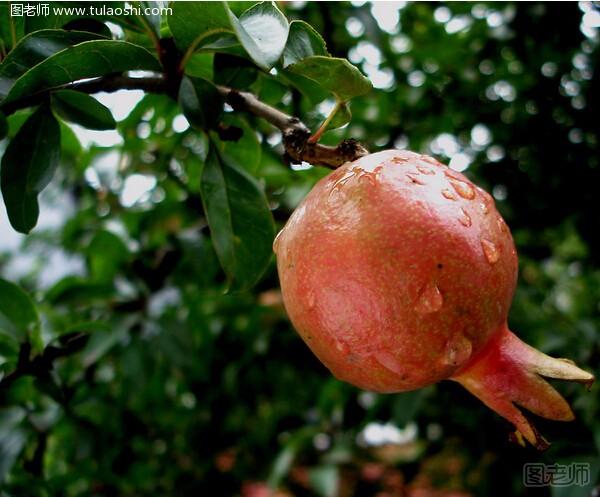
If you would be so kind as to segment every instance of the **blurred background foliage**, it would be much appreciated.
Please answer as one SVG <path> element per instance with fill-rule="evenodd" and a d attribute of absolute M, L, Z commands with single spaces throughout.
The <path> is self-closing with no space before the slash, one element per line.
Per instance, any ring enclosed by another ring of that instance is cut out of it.
<path fill-rule="evenodd" d="M 508 443 L 509 425 L 459 386 L 447 382 L 418 391 L 390 396 L 364 392 L 335 380 L 295 334 L 283 310 L 274 263 L 251 291 L 224 293 L 227 283 L 214 251 L 199 196 L 202 166 L 208 147 L 206 139 L 189 125 L 174 99 L 132 91 L 97 95 L 117 119 L 117 131 L 91 131 L 61 122 L 63 155 L 55 178 L 43 194 L 40 223 L 28 237 L 14 233 L 0 207 L 0 275 L 24 288 L 36 302 L 41 323 L 43 373 L 20 376 L 0 391 L 0 487 L 4 496 L 87 495 L 198 495 L 255 497 L 278 496 L 364 497 L 593 496 L 600 468 L 600 424 L 598 387 L 587 393 L 580 385 L 556 385 L 573 406 L 578 419 L 571 423 L 537 422 L 553 445 L 544 453 Z M 434 155 L 490 191 L 513 232 L 520 257 L 519 285 L 510 316 L 510 326 L 529 343 L 550 354 L 567 357 L 600 374 L 600 230 L 598 213 L 600 80 L 598 69 L 600 13 L 593 2 L 424 3 L 354 2 L 279 2 L 287 18 L 307 20 L 325 39 L 331 55 L 348 58 L 372 80 L 375 90 L 352 101 L 350 125 L 325 134 L 325 143 L 356 137 L 371 150 L 405 148 Z M 264 186 L 278 229 L 326 169 L 283 164 L 280 133 L 262 120 L 228 111 L 224 120 L 245 130 L 239 142 L 223 142 L 223 154 L 232 156 Z M 291 86 L 239 60 L 223 58 L 213 76 L 239 89 L 248 89 L 315 128 L 332 109 L 332 100 L 310 101 Z M 524 488 L 521 471 L 527 462 L 591 464 L 592 480 L 587 486 Z M 9 340 L 0 340 L 2 378 L 14 370 L 18 357 Z M 7 119 L 12 137 L 30 111 L 24 110 Z M 119 33 L 144 44 L 141 36 L 125 29 Z M 36 312 L 22 308 L 24 321 L 37 319 Z"/>

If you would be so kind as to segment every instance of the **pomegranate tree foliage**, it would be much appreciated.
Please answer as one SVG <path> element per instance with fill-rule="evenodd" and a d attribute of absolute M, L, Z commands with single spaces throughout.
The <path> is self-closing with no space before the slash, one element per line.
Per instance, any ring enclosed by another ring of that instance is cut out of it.
<path fill-rule="evenodd" d="M 596 70 L 598 31 L 584 18 L 594 7 L 587 4 L 406 4 L 330 3 L 175 2 L 169 16 L 68 16 L 10 17 L 7 4 L 0 4 L 0 127 L 3 155 L 0 170 L 3 204 L 0 249 L 0 484 L 2 495 L 150 495 L 163 494 L 258 495 L 264 482 L 281 489 L 281 495 L 418 495 L 528 495 L 521 482 L 524 462 L 590 463 L 591 483 L 582 487 L 546 489 L 545 495 L 589 495 L 599 471 L 598 395 L 559 385 L 579 418 L 569 425 L 540 423 L 554 445 L 542 455 L 508 444 L 506 423 L 451 383 L 400 395 L 379 396 L 359 391 L 332 378 L 294 334 L 282 308 L 271 251 L 274 233 L 326 169 L 285 165 L 279 132 L 261 119 L 225 106 L 218 85 L 253 92 L 264 102 L 298 117 L 314 131 L 337 103 L 338 110 L 321 141 L 332 144 L 355 137 L 372 151 L 396 146 L 429 153 L 452 163 L 489 191 L 513 231 L 520 256 L 521 274 L 510 325 L 527 341 L 553 355 L 570 357 L 598 373 L 600 280 L 597 211 L 599 78 Z M 132 111 L 124 117 L 119 103 L 111 111 L 91 94 L 95 77 L 111 91 L 132 83 L 126 72 L 149 81 Z M 112 130 L 110 145 L 91 142 L 81 129 Z M 382 448 L 365 430 L 393 433 L 394 443 Z M 373 422 L 391 423 L 404 432 L 382 427 Z"/>

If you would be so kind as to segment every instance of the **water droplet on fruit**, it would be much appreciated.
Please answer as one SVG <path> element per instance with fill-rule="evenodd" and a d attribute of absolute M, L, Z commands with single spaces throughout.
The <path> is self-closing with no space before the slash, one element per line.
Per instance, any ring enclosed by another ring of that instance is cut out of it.
<path fill-rule="evenodd" d="M 435 166 L 437 167 L 441 167 L 445 166 L 443 164 L 432 157 L 425 155 L 420 155 L 419 157 L 422 161 Z"/>
<path fill-rule="evenodd" d="M 459 221 L 462 225 L 466 227 L 470 227 L 472 223 L 472 221 L 470 215 L 464 210 L 466 209 L 461 208 L 460 211 Z"/>
<path fill-rule="evenodd" d="M 483 214 L 486 215 L 489 213 L 489 207 L 487 203 L 485 202 L 481 202 L 480 204 L 480 208 Z"/>
<path fill-rule="evenodd" d="M 409 160 L 408 158 L 400 157 L 396 157 L 398 156 L 391 158 L 391 162 L 397 164 L 404 164 L 408 162 Z"/>
<path fill-rule="evenodd" d="M 338 189 L 343 186 L 346 182 L 356 175 L 356 170 L 357 172 L 358 168 L 354 168 L 351 170 L 349 170 L 345 172 L 342 176 L 342 177 L 335 181 L 335 182 L 332 187 L 332 191 Z"/>
<path fill-rule="evenodd" d="M 497 222 L 497 224 L 501 231 L 506 232 L 510 231 L 509 230 L 507 225 L 505 221 L 500 217 L 498 217 Z"/>
<path fill-rule="evenodd" d="M 423 174 L 428 175 L 434 175 L 435 173 L 435 171 L 429 167 L 425 166 L 417 165 L 417 169 Z"/>
<path fill-rule="evenodd" d="M 412 174 L 410 173 L 406 175 L 411 181 L 411 182 L 415 184 L 423 185 L 426 183 L 415 174 Z"/>
<path fill-rule="evenodd" d="M 281 238 L 285 228 L 279 231 L 279 232 L 274 239 L 272 247 L 274 252 L 277 253 L 277 250 L 279 246 Z"/>
<path fill-rule="evenodd" d="M 472 344 L 468 338 L 461 334 L 456 334 L 447 341 L 444 355 L 442 357 L 442 364 L 449 366 L 459 366 L 465 362 L 471 355 L 472 351 Z"/>
<path fill-rule="evenodd" d="M 482 239 L 481 244 L 484 254 L 488 262 L 492 264 L 496 263 L 499 259 L 500 254 L 498 249 L 493 242 L 486 239 Z"/>
<path fill-rule="evenodd" d="M 358 177 L 359 181 L 360 182 L 367 183 L 373 186 L 376 184 L 377 180 L 377 169 L 372 172 L 364 171 L 360 173 Z"/>
<path fill-rule="evenodd" d="M 442 192 L 441 192 L 444 197 L 451 200 L 456 200 L 457 198 L 455 194 L 451 191 L 448 189 L 443 189 Z"/>
<path fill-rule="evenodd" d="M 469 200 L 475 198 L 475 191 L 473 187 L 469 184 L 462 181 L 456 180 L 450 180 L 450 182 L 456 192 L 462 197 Z"/>
<path fill-rule="evenodd" d="M 397 358 L 389 352 L 383 350 L 379 350 L 373 354 L 373 356 L 377 362 L 387 369 L 398 375 L 403 379 L 407 376 L 406 372 L 401 366 Z"/>
<path fill-rule="evenodd" d="M 425 314 L 436 312 L 440 310 L 443 304 L 443 297 L 439 289 L 435 283 L 431 282 L 422 287 L 415 305 L 415 310 L 420 313 Z"/>
<path fill-rule="evenodd" d="M 339 352 L 343 354 L 348 354 L 349 352 L 349 348 L 344 342 L 338 341 L 336 343 L 336 347 Z"/>

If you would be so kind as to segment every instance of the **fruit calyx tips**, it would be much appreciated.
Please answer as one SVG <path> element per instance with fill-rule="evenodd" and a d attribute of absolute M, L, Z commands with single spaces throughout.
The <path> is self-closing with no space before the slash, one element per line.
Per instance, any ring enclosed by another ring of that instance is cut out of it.
<path fill-rule="evenodd" d="M 543 377 L 584 383 L 589 389 L 594 380 L 594 376 L 576 366 L 572 361 L 550 357 L 523 342 L 504 325 L 485 347 L 472 361 L 469 365 L 458 372 L 452 379 L 460 383 L 489 407 L 509 421 L 518 429 L 510 438 L 523 446 L 523 438 L 541 451 L 550 445 L 537 431 L 533 424 L 528 420 L 519 408 L 523 408 L 537 415 L 548 419 L 560 421 L 570 421 L 574 419 L 574 414 L 566 401 Z"/>

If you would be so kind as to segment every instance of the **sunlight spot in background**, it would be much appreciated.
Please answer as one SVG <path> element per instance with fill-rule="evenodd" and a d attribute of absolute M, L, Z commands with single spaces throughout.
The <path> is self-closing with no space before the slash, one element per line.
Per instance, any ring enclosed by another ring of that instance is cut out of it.
<path fill-rule="evenodd" d="M 454 136 L 448 133 L 442 133 L 432 140 L 429 146 L 432 153 L 438 155 L 442 154 L 448 157 L 451 157 L 456 154 L 460 151 L 460 147 L 458 142 Z"/>
<path fill-rule="evenodd" d="M 365 27 L 362 21 L 355 17 L 351 17 L 346 20 L 345 27 L 347 31 L 351 36 L 356 38 L 362 36 L 365 31 Z"/>
<path fill-rule="evenodd" d="M 382 2 L 378 1 L 371 4 L 371 14 L 376 21 L 380 29 L 390 34 L 394 34 L 398 32 L 400 28 L 400 10 L 404 8 L 407 4 L 407 2 L 401 1 L 396 1 Z"/>
<path fill-rule="evenodd" d="M 108 108 L 111 112 L 116 121 L 121 121 L 127 117 L 143 97 L 145 92 L 138 90 L 121 90 L 116 92 L 110 93 L 103 92 L 93 95 L 97 100 Z M 100 131 L 87 129 L 81 126 L 74 124 L 68 124 L 73 130 L 83 147 L 88 148 L 92 145 L 107 147 L 111 147 L 122 144 L 123 140 L 118 131 L 114 130 Z"/>
<path fill-rule="evenodd" d="M 400 34 L 390 39 L 391 47 L 393 52 L 398 53 L 405 53 L 409 52 L 412 48 L 412 41 L 405 35 Z"/>
<path fill-rule="evenodd" d="M 488 127 L 482 124 L 477 124 L 472 128 L 471 133 L 471 140 L 473 148 L 480 150 L 491 143 L 492 139 L 492 135 Z"/>
<path fill-rule="evenodd" d="M 141 90 L 120 90 L 112 93 L 102 92 L 93 95 L 97 100 L 110 109 L 116 121 L 122 121 L 128 116 L 136 105 L 141 101 L 144 96 L 144 92 Z"/>
<path fill-rule="evenodd" d="M 441 6 L 441 7 L 436 8 L 434 12 L 434 19 L 439 23 L 444 23 L 448 22 L 451 18 L 451 12 L 449 8 L 445 6 Z"/>
<path fill-rule="evenodd" d="M 456 16 L 446 24 L 445 29 L 448 34 L 453 34 L 461 32 L 469 29 L 473 21 L 471 17 L 466 15 L 460 15 Z"/>
<path fill-rule="evenodd" d="M 190 125 L 188 121 L 183 114 L 178 114 L 178 115 L 174 117 L 172 124 L 172 128 L 175 132 L 180 133 L 185 132 L 188 128 L 189 130 Z"/>
<path fill-rule="evenodd" d="M 157 181 L 154 176 L 139 174 L 132 174 L 126 178 L 120 196 L 120 203 L 125 207 L 130 207 L 139 202 L 143 202 L 149 200 L 151 191 L 156 187 Z"/>
<path fill-rule="evenodd" d="M 370 42 L 365 41 L 361 41 L 354 47 L 350 49 L 348 54 L 350 61 L 356 64 L 363 62 L 366 62 L 372 65 L 379 65 L 382 61 L 382 55 L 380 49 Z"/>
<path fill-rule="evenodd" d="M 471 162 L 471 158 L 468 154 L 464 153 L 458 153 L 453 155 L 448 166 L 452 169 L 456 171 L 461 172 L 467 169 Z"/>
<path fill-rule="evenodd" d="M 401 429 L 391 423 L 370 422 L 365 427 L 357 436 L 357 441 L 360 446 L 370 446 L 397 445 L 410 443 L 416 440 L 418 433 L 418 428 L 415 422 L 408 423 L 404 429 Z"/>
<path fill-rule="evenodd" d="M 426 78 L 425 73 L 419 70 L 415 70 L 415 71 L 410 72 L 407 77 L 407 80 L 410 86 L 415 87 L 419 87 L 423 85 L 425 81 Z"/>

